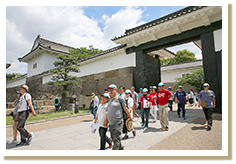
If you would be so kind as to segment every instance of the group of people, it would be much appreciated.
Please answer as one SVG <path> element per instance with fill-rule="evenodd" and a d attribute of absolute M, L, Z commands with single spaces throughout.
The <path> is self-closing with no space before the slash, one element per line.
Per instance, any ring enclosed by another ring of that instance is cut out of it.
<path fill-rule="evenodd" d="M 126 90 L 124 86 L 117 87 L 115 84 L 111 84 L 106 90 L 105 88 L 105 92 L 102 96 L 101 94 L 102 100 L 99 106 L 99 100 L 97 96 L 93 93 L 91 102 L 96 103 L 91 111 L 94 116 L 94 124 L 98 121 L 99 125 L 100 145 L 100 150 L 105 150 L 106 143 L 108 143 L 110 148 L 112 147 L 113 150 L 125 150 L 120 140 L 129 138 L 129 132 L 132 132 L 134 138 L 136 136 L 136 132 L 134 128 L 134 124 L 131 128 L 127 122 L 134 122 L 134 118 L 137 117 L 140 121 L 140 117 L 135 111 L 135 109 L 141 109 L 141 127 L 144 129 L 148 128 L 149 120 L 149 115 L 153 115 L 154 121 L 152 122 L 157 122 L 157 111 L 159 108 L 160 125 L 161 125 L 160 129 L 165 131 L 169 131 L 169 121 L 168 110 L 172 111 L 172 103 L 176 100 L 178 107 L 177 113 L 178 117 L 181 117 L 180 114 L 182 110 L 182 116 L 184 120 L 186 119 L 185 112 L 185 105 L 187 102 L 187 94 L 182 90 L 182 86 L 179 86 L 177 91 L 174 95 L 170 87 L 166 90 L 163 83 L 159 83 L 158 88 L 155 86 L 151 86 L 149 92 L 147 88 L 140 88 L 140 94 L 136 93 L 134 86 Z M 204 89 L 200 93 L 198 99 L 198 106 L 202 106 L 207 122 L 208 122 L 207 129 L 211 131 L 212 121 L 212 116 L 213 108 L 215 108 L 215 95 L 213 91 L 209 90 L 209 86 L 208 82 L 203 84 Z M 108 138 L 106 134 L 108 127 L 112 138 Z M 207 105 L 202 105 L 205 101 Z"/>
<path fill-rule="evenodd" d="M 94 123 L 99 123 L 100 146 L 100 150 L 104 150 L 107 142 L 112 150 L 125 150 L 120 140 L 129 138 L 129 132 L 132 132 L 134 138 L 136 136 L 136 132 L 134 128 L 134 117 L 137 117 L 140 121 L 140 116 L 135 111 L 137 108 L 141 109 L 141 126 L 144 129 L 148 128 L 150 113 L 154 118 L 155 123 L 157 120 L 157 111 L 159 108 L 160 126 L 161 130 L 168 131 L 169 127 L 168 109 L 172 110 L 172 104 L 175 98 L 178 104 L 177 116 L 181 117 L 180 112 L 181 110 L 183 119 L 186 119 L 185 115 L 186 93 L 182 90 L 182 86 L 179 86 L 177 91 L 174 95 L 170 87 L 166 90 L 163 83 L 159 83 L 158 88 L 155 86 L 150 87 L 148 92 L 148 88 L 140 89 L 140 94 L 136 93 L 134 86 L 126 90 L 124 86 L 119 86 L 119 93 L 117 87 L 114 83 L 110 85 L 101 96 L 101 102 L 99 105 L 99 99 L 93 92 L 91 95 L 91 102 L 92 106 L 91 111 L 94 117 Z M 17 99 L 15 102 L 15 109 L 12 114 L 13 118 L 13 140 L 8 144 L 16 144 L 16 146 L 25 145 L 30 143 L 34 137 L 33 134 L 24 128 L 26 120 L 31 112 L 34 117 L 37 116 L 32 103 L 32 96 L 28 93 L 29 87 L 26 85 L 22 85 L 19 91 L 16 91 Z M 207 83 L 203 84 L 204 89 L 200 93 L 198 99 L 198 107 L 202 106 L 207 122 L 207 129 L 211 131 L 212 123 L 212 116 L 213 110 L 216 106 L 214 91 L 209 90 L 210 85 Z M 21 142 L 17 144 L 17 130 L 20 132 Z M 111 138 L 107 137 L 106 133 L 109 127 Z"/>

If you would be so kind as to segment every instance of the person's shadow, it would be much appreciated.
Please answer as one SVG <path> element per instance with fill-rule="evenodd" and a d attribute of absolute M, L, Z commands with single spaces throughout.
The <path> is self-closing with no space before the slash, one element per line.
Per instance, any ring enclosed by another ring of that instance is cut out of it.
<path fill-rule="evenodd" d="M 8 144 L 8 140 L 6 143 L 6 149 L 11 149 L 16 148 L 16 145 L 17 144 Z M 24 145 L 17 146 L 17 147 L 28 146 L 30 145 L 28 144 Z"/>

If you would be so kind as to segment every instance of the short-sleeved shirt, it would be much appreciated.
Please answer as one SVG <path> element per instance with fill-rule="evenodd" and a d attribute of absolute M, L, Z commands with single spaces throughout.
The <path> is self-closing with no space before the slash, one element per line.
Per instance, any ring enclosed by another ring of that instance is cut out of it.
<path fill-rule="evenodd" d="M 141 97 L 143 94 L 144 93 L 140 93 L 138 94 L 139 98 L 138 101 L 140 102 Z"/>
<path fill-rule="evenodd" d="M 107 115 L 108 123 L 111 125 L 121 122 L 123 122 L 123 109 L 126 105 L 124 99 L 117 94 L 116 97 L 112 98 L 111 97 L 109 101 L 108 102 L 108 108 Z"/>
<path fill-rule="evenodd" d="M 213 108 L 213 98 L 215 98 L 215 93 L 211 90 L 209 90 L 209 94 L 207 102 L 207 107 L 204 108 Z M 201 99 L 201 103 L 203 101 L 206 101 L 208 92 L 206 92 L 203 90 L 202 90 L 199 95 L 199 98 Z"/>
<path fill-rule="evenodd" d="M 20 98 L 19 98 L 15 101 L 14 105 L 15 103 L 15 108 L 13 112 L 14 115 L 18 114 L 17 113 L 17 108 L 18 110 L 17 104 L 19 104 L 20 100 L 19 102 Z"/>
<path fill-rule="evenodd" d="M 157 105 L 156 102 L 157 96 L 157 92 L 153 93 L 150 93 L 150 95 L 152 98 L 152 105 Z"/>
<path fill-rule="evenodd" d="M 94 103 L 94 107 L 98 107 L 99 101 L 98 97 L 96 96 L 93 98 L 92 99 Z"/>
<path fill-rule="evenodd" d="M 127 107 L 128 108 L 133 107 L 134 103 L 133 99 L 130 97 L 129 98 L 125 98 L 125 102 L 128 102 L 126 103 Z M 133 111 L 132 113 L 133 108 L 131 111 L 131 116 L 133 119 Z"/>
<path fill-rule="evenodd" d="M 98 114 L 98 118 L 99 126 L 102 127 L 107 128 L 107 126 L 103 126 L 106 115 L 108 108 L 108 102 L 102 105 L 101 103 L 98 107 L 97 114 Z"/>
<path fill-rule="evenodd" d="M 150 94 L 146 94 L 148 95 L 142 95 L 140 100 L 142 103 L 141 104 L 141 108 L 143 108 L 144 100 L 145 99 L 150 102 L 152 103 L 152 96 L 151 98 Z"/>
<path fill-rule="evenodd" d="M 119 94 L 119 96 L 121 96 L 124 100 L 126 97 L 125 93 L 124 92 L 123 94 Z"/>
<path fill-rule="evenodd" d="M 133 93 L 131 92 L 132 97 L 133 101 L 134 104 L 138 103 L 136 101 L 138 96 L 139 97 L 139 95 L 137 94 L 138 93 L 134 91 Z"/>
<path fill-rule="evenodd" d="M 168 99 L 171 100 L 173 101 L 174 95 L 172 91 L 170 91 L 173 96 Z"/>
<path fill-rule="evenodd" d="M 19 107 L 18 112 L 20 112 L 28 110 L 29 107 L 28 106 L 26 101 L 29 101 L 27 100 L 32 99 L 30 94 L 28 93 L 26 93 L 20 97 Z"/>
<path fill-rule="evenodd" d="M 178 90 L 175 95 L 175 98 L 176 96 L 179 101 L 179 104 L 185 104 L 186 102 L 185 101 L 186 93 L 183 91 L 179 92 Z"/>
<path fill-rule="evenodd" d="M 169 97 L 168 96 L 172 94 L 168 91 L 169 90 L 163 89 L 163 91 L 160 91 L 159 89 L 158 94 L 158 104 L 160 105 L 164 105 L 168 103 Z"/>
<path fill-rule="evenodd" d="M 57 96 L 54 100 L 54 104 L 55 106 L 59 106 L 60 104 L 60 98 L 58 97 Z"/>

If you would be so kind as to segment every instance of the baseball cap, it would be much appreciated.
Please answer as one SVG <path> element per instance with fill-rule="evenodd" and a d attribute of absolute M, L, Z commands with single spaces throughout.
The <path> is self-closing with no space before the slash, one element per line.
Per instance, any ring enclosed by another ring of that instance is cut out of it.
<path fill-rule="evenodd" d="M 143 92 L 148 92 L 148 90 L 149 89 L 145 88 L 144 87 Z"/>
<path fill-rule="evenodd" d="M 142 90 L 142 88 L 138 89 L 141 90 Z"/>
<path fill-rule="evenodd" d="M 117 89 L 117 86 L 113 84 L 109 85 L 110 86 L 106 89 Z"/>
<path fill-rule="evenodd" d="M 157 89 L 157 87 L 155 86 L 153 86 L 153 89 Z"/>
<path fill-rule="evenodd" d="M 159 86 L 163 86 L 165 85 L 161 82 L 157 85 Z"/>
<path fill-rule="evenodd" d="M 168 87 L 168 89 L 173 89 L 170 87 Z"/>
<path fill-rule="evenodd" d="M 128 88 L 125 92 L 125 94 L 131 94 L 131 92 Z"/>
<path fill-rule="evenodd" d="M 209 84 L 208 83 L 204 83 L 203 86 L 206 87 L 204 86 L 209 86 Z"/>
<path fill-rule="evenodd" d="M 153 86 L 150 86 L 150 88 L 153 88 Z"/>
<path fill-rule="evenodd" d="M 16 91 L 17 95 L 18 94 L 22 93 L 20 91 Z"/>
<path fill-rule="evenodd" d="M 182 88 L 182 86 L 177 87 L 180 88 Z"/>
<path fill-rule="evenodd" d="M 109 95 L 106 93 L 105 93 L 100 96 L 104 97 L 109 98 Z"/>

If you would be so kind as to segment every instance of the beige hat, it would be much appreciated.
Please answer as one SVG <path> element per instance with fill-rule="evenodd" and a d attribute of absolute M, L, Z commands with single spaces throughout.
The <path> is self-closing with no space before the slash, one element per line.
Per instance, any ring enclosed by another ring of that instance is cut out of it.
<path fill-rule="evenodd" d="M 129 131 L 129 132 L 135 128 L 135 123 L 134 122 L 129 119 L 131 118 L 128 118 L 125 123 L 126 126 L 128 131 Z"/>
<path fill-rule="evenodd" d="M 27 92 L 29 88 L 28 86 L 24 84 L 25 85 L 20 86 L 25 89 L 26 89 Z"/>
<path fill-rule="evenodd" d="M 96 96 L 95 93 L 91 93 L 91 96 L 92 98 Z"/>

